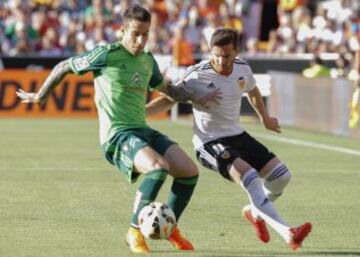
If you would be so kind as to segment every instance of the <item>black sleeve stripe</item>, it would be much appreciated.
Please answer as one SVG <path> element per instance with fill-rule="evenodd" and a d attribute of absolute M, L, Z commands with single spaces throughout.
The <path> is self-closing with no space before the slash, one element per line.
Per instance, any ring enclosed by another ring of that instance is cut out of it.
<path fill-rule="evenodd" d="M 187 76 L 188 76 L 193 72 L 199 69 L 200 66 L 196 65 L 192 67 L 187 71 L 186 71 L 183 77 L 184 80 Z"/>
<path fill-rule="evenodd" d="M 246 61 L 242 59 L 236 59 L 235 58 L 234 63 L 242 65 L 248 65 L 250 64 Z"/>

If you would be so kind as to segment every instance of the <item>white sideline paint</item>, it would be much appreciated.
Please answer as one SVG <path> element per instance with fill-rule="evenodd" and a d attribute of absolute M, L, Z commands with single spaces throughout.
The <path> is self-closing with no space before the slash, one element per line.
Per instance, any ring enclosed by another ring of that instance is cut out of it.
<path fill-rule="evenodd" d="M 256 137 L 263 138 L 268 140 L 275 141 L 290 144 L 312 148 L 315 148 L 325 150 L 347 154 L 351 155 L 360 156 L 360 151 L 348 148 L 341 147 L 330 145 L 318 143 L 295 139 L 281 136 L 275 136 L 262 133 L 254 133 L 250 133 Z M 176 121 L 176 122 L 182 125 L 192 126 L 192 122 L 182 121 Z"/>
<path fill-rule="evenodd" d="M 317 143 L 306 141 L 300 140 L 284 137 L 268 135 L 261 133 L 251 133 L 254 135 L 260 138 L 268 139 L 269 140 L 281 142 L 291 144 L 308 147 L 313 148 L 321 149 L 331 151 L 338 152 L 351 155 L 360 156 L 360 151 L 352 149 L 330 145 Z"/>

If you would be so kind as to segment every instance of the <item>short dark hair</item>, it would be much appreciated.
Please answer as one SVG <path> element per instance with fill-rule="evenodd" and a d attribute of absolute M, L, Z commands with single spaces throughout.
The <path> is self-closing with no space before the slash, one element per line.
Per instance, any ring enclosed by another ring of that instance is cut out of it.
<path fill-rule="evenodd" d="M 211 48 L 214 46 L 223 46 L 231 43 L 234 47 L 234 49 L 238 49 L 239 45 L 239 38 L 238 34 L 235 30 L 231 29 L 223 28 L 220 28 L 216 29 L 211 38 L 210 42 L 210 46 Z"/>
<path fill-rule="evenodd" d="M 150 12 L 146 9 L 139 5 L 133 5 L 126 9 L 123 15 L 123 23 L 125 24 L 129 22 L 134 19 L 143 22 L 150 22 L 151 20 L 151 16 Z"/>

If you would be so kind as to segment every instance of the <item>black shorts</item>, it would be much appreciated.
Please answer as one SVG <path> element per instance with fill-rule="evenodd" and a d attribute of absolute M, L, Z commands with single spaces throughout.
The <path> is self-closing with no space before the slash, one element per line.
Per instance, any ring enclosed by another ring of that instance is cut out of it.
<path fill-rule="evenodd" d="M 229 174 L 229 170 L 233 162 L 237 157 L 243 160 L 258 171 L 262 169 L 275 155 L 262 144 L 246 132 L 241 134 L 228 137 L 224 137 L 207 143 L 202 146 L 202 148 L 196 150 L 196 156 L 199 162 L 205 167 L 220 173 L 224 177 L 230 180 Z"/>

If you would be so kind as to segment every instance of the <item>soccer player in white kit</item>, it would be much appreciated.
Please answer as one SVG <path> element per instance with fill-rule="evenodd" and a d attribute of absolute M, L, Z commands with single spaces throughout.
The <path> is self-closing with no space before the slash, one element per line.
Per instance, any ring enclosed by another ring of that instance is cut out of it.
<path fill-rule="evenodd" d="M 304 239 L 311 231 L 311 223 L 305 223 L 297 228 L 286 223 L 277 212 L 272 202 L 278 198 L 283 192 L 290 180 L 291 174 L 287 167 L 269 150 L 244 130 L 239 121 L 240 117 L 241 99 L 243 94 L 247 94 L 250 102 L 260 118 L 266 129 L 280 133 L 280 127 L 276 118 L 268 116 L 262 97 L 257 87 L 249 64 L 244 60 L 236 58 L 238 50 L 238 36 L 236 32 L 230 29 L 219 28 L 213 34 L 210 42 L 211 52 L 211 59 L 188 68 L 178 86 L 183 87 L 194 94 L 201 94 L 210 90 L 219 89 L 223 98 L 217 102 L 212 102 L 206 107 L 193 103 L 194 124 L 193 129 L 193 143 L 198 161 L 207 168 L 216 171 L 225 178 L 238 184 L 245 190 L 251 203 L 243 208 L 243 215 L 253 226 L 259 239 L 266 244 L 270 239 L 266 224 L 272 227 L 286 242 L 294 250 L 301 246 Z M 147 105 L 147 114 L 150 115 L 171 107 L 174 101 L 164 96 L 154 100 Z"/>

